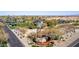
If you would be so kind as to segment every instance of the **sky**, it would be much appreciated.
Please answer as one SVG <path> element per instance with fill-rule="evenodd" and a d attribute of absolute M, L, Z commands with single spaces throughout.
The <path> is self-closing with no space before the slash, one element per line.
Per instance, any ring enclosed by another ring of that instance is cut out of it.
<path fill-rule="evenodd" d="M 23 15 L 36 16 L 41 16 L 39 15 L 43 16 L 47 16 L 45 15 L 50 16 L 78 16 L 79 15 L 79 11 L 0 11 L 0 16 L 11 15 Z"/>

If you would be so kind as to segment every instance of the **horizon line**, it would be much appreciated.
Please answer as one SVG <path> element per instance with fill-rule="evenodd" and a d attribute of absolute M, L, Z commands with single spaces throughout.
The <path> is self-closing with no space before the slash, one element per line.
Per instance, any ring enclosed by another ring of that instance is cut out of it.
<path fill-rule="evenodd" d="M 79 11 L 0 11 L 0 16 L 79 16 Z"/>

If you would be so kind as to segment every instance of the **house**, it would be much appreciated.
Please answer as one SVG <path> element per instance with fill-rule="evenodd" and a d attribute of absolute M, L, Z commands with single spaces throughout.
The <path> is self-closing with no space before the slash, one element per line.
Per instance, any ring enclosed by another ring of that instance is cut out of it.
<path fill-rule="evenodd" d="M 65 23 L 65 20 L 61 19 L 60 20 L 59 18 L 58 23 L 61 24 Z"/>
<path fill-rule="evenodd" d="M 46 39 L 44 38 L 37 38 L 36 41 L 39 42 L 43 42 L 41 43 L 46 42 Z"/>
<path fill-rule="evenodd" d="M 24 20 L 21 18 L 19 18 L 15 21 L 18 23 L 22 23 Z"/>
<path fill-rule="evenodd" d="M 43 23 L 44 24 L 42 20 L 38 19 L 36 20 L 34 20 L 33 23 L 39 28 L 43 27 Z"/>

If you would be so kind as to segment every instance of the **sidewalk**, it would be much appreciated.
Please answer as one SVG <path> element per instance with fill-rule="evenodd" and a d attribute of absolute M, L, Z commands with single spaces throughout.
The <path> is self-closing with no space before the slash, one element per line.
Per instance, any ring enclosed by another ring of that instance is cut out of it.
<path fill-rule="evenodd" d="M 77 32 L 73 34 L 72 37 L 64 42 L 61 42 L 56 45 L 58 47 L 66 47 L 79 38 L 79 32 Z"/>
<path fill-rule="evenodd" d="M 30 47 L 28 44 L 27 39 L 29 38 L 21 38 L 23 39 L 19 38 L 22 36 L 18 36 L 15 32 L 14 30 L 11 30 L 17 37 L 25 46 L 26 47 Z"/>

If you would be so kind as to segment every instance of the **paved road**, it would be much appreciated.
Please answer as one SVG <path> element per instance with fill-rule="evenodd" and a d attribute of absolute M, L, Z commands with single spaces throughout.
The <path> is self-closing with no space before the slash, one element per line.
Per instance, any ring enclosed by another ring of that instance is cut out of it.
<path fill-rule="evenodd" d="M 24 47 L 24 46 L 20 41 L 9 28 L 5 25 L 3 28 L 6 33 L 8 33 L 9 37 L 8 41 L 10 46 L 13 47 Z M 1 20 L 0 18 L 0 22 L 4 22 Z"/>
<path fill-rule="evenodd" d="M 4 26 L 5 33 L 6 31 L 9 35 L 9 37 L 8 41 L 10 46 L 13 47 L 23 47 L 24 46 L 14 34 L 12 31 L 11 32 L 7 26 Z"/>
<path fill-rule="evenodd" d="M 70 47 L 79 47 L 79 46 L 75 44 L 79 43 L 79 37 L 78 39 L 74 41 L 74 42 L 67 46 Z"/>
<path fill-rule="evenodd" d="M 79 47 L 79 42 L 74 46 L 72 47 Z"/>

